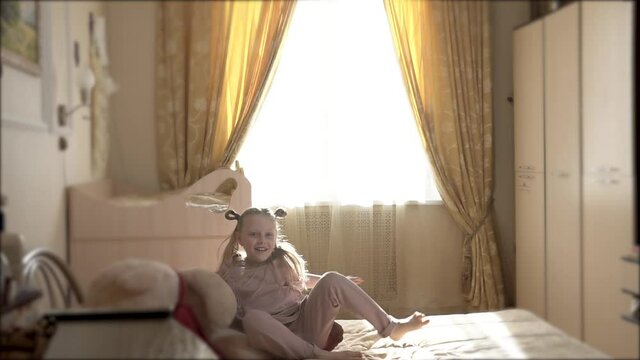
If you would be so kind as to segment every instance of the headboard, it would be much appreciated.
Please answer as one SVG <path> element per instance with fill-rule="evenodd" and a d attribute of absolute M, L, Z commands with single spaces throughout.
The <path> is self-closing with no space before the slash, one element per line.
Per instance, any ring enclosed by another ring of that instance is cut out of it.
<path fill-rule="evenodd" d="M 224 247 L 223 242 L 234 229 L 235 223 L 224 219 L 224 214 L 210 212 L 202 208 L 187 206 L 185 202 L 192 195 L 200 193 L 213 193 L 222 188 L 229 190 L 229 178 L 237 182 L 230 198 L 230 207 L 239 212 L 251 206 L 251 188 L 242 171 L 222 168 L 210 173 L 187 188 L 150 196 L 142 196 L 130 193 L 125 195 L 118 194 L 116 184 L 110 180 L 103 180 L 70 187 L 68 191 L 69 201 L 70 265 L 82 288 L 86 288 L 101 269 L 116 261 L 132 257 L 146 258 L 164 262 L 177 269 L 196 267 L 216 270 Z"/>

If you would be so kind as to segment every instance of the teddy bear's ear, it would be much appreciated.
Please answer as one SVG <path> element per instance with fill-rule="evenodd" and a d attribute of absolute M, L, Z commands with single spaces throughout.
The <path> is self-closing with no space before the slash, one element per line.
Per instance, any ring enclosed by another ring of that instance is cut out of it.
<path fill-rule="evenodd" d="M 201 323 L 205 332 L 209 333 L 221 328 L 229 326 L 234 318 L 237 310 L 237 303 L 236 298 L 232 290 L 219 274 L 205 269 L 190 269 L 180 271 L 180 273 L 190 291 L 186 294 L 188 299 L 192 293 L 197 299 L 201 300 L 200 304 L 205 317 L 205 321 Z"/>
<path fill-rule="evenodd" d="M 118 285 L 127 290 L 135 293 L 149 291 L 147 290 L 153 289 L 165 282 L 167 276 L 173 276 L 175 273 L 173 269 L 162 263 L 151 261 L 138 260 L 135 265 L 130 267 L 127 271 L 120 274 L 116 281 Z"/>

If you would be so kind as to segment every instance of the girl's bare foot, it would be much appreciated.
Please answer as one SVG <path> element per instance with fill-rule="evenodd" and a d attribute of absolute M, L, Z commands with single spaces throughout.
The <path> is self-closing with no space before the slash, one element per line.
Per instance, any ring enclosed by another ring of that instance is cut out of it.
<path fill-rule="evenodd" d="M 403 319 L 399 319 L 399 323 L 390 334 L 390 338 L 396 341 L 399 340 L 408 332 L 419 329 L 426 325 L 429 321 L 424 314 L 416 311 L 413 315 Z"/>
<path fill-rule="evenodd" d="M 317 348 L 314 354 L 320 359 L 356 359 L 360 360 L 365 358 L 362 353 L 355 351 L 328 351 Z"/>

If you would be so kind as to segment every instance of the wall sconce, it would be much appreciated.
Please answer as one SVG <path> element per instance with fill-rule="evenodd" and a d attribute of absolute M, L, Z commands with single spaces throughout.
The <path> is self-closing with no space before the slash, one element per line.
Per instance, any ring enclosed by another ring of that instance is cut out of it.
<path fill-rule="evenodd" d="M 68 110 L 66 106 L 63 104 L 58 105 L 58 122 L 59 126 L 64 127 L 68 126 L 70 116 L 79 109 L 85 106 L 88 106 L 90 102 L 90 95 L 92 90 L 95 85 L 96 80 L 94 75 L 90 68 L 87 68 L 83 74 L 80 86 L 80 97 L 81 103 L 75 106 Z"/>

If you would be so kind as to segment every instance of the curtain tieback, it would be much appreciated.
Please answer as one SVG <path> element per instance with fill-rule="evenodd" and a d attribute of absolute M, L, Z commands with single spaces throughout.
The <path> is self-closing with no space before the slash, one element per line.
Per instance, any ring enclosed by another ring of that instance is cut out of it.
<path fill-rule="evenodd" d="M 464 240 L 469 240 L 473 238 L 477 233 L 484 225 L 491 211 L 491 210 L 493 199 L 491 198 L 488 202 L 483 213 L 483 215 L 481 219 L 476 225 L 474 229 L 471 233 L 466 235 L 466 239 Z"/>
<path fill-rule="evenodd" d="M 471 240 L 478 232 L 484 225 L 491 211 L 492 203 L 494 198 L 490 198 L 487 203 L 481 219 L 476 225 L 471 233 L 465 235 L 463 246 L 463 271 L 462 275 L 463 281 L 463 290 L 468 296 L 470 291 L 471 283 L 471 261 L 472 255 Z"/>

